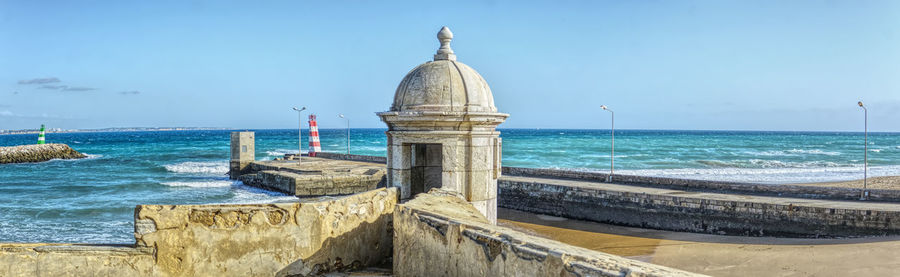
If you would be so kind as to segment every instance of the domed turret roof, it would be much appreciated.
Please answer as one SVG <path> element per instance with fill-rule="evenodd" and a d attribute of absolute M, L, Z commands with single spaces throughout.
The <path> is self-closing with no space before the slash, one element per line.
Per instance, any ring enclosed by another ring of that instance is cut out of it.
<path fill-rule="evenodd" d="M 437 35 L 441 45 L 434 57 L 434 61 L 427 62 L 418 66 L 412 70 L 403 78 L 396 91 L 391 111 L 436 111 L 459 112 L 497 112 L 493 99 L 492 93 L 487 83 L 479 73 L 470 67 L 456 60 L 456 56 L 450 46 L 453 35 L 447 27 L 443 27 Z"/>

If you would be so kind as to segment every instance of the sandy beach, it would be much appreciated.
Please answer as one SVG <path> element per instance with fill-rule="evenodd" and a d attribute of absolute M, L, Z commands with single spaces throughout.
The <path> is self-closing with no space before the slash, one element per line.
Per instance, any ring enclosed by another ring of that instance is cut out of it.
<path fill-rule="evenodd" d="M 883 189 L 900 190 L 900 176 L 884 176 L 880 177 L 869 177 L 867 183 L 867 187 L 871 189 Z M 857 180 L 847 181 L 812 183 L 806 183 L 790 184 L 793 185 L 811 186 L 830 187 L 855 188 L 863 188 L 863 182 L 862 178 Z"/>
<path fill-rule="evenodd" d="M 573 245 L 661 265 L 714 276 L 894 276 L 900 269 L 900 237 L 894 236 L 845 239 L 811 239 L 723 236 L 624 227 L 536 214 L 500 208 L 498 224 L 532 234 L 564 242 Z"/>

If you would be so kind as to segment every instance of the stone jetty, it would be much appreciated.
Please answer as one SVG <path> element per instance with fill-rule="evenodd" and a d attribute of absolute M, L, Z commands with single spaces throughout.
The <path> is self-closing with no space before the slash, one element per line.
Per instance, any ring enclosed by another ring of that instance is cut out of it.
<path fill-rule="evenodd" d="M 53 159 L 74 159 L 85 158 L 87 156 L 74 150 L 66 144 L 35 144 L 31 145 L 23 145 L 8 147 L 0 147 L 0 164 L 13 163 L 22 163 L 47 161 Z"/>

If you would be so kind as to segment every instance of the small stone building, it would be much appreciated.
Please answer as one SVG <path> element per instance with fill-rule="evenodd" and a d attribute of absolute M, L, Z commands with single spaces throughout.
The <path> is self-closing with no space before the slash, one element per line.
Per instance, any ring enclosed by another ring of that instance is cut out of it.
<path fill-rule="evenodd" d="M 417 194 L 437 188 L 459 192 L 494 224 L 496 220 L 497 194 L 497 183 L 501 170 L 501 141 L 496 126 L 505 121 L 509 114 L 498 113 L 489 86 L 479 73 L 470 67 L 458 61 L 449 44 L 454 35 L 444 26 L 437 35 L 441 45 L 432 61 L 419 65 L 408 73 L 398 86 L 390 111 L 376 113 L 388 125 L 387 138 L 387 154 L 388 184 L 400 188 L 401 199 L 409 199 Z"/>

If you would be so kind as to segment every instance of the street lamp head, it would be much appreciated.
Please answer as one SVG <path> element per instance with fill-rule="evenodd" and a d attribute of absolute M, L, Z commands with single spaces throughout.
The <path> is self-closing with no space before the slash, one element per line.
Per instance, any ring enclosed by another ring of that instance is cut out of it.
<path fill-rule="evenodd" d="M 340 119 L 341 118 L 345 118 L 343 114 L 339 114 Z"/>
<path fill-rule="evenodd" d="M 302 107 L 299 109 L 295 107 L 291 108 L 294 110 L 299 112 L 302 111 L 306 110 L 306 109 L 305 105 L 304 107 Z"/>
<path fill-rule="evenodd" d="M 602 108 L 600 109 L 607 110 L 608 109 L 607 106 L 603 105 L 599 106 Z"/>
<path fill-rule="evenodd" d="M 863 102 L 859 101 L 858 103 L 859 107 L 864 107 L 864 106 Z"/>

